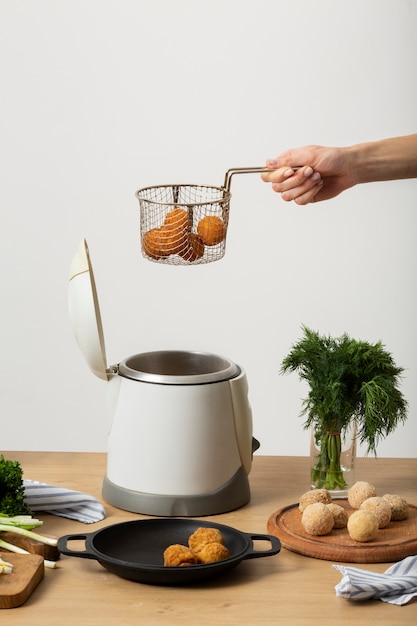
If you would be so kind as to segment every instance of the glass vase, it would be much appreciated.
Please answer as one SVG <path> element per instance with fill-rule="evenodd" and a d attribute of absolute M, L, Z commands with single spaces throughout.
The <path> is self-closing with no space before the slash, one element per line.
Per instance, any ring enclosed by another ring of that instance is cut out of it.
<path fill-rule="evenodd" d="M 346 497 L 349 489 L 355 482 L 354 477 L 356 450 L 356 423 L 353 419 L 343 431 L 324 431 L 318 435 L 313 426 L 311 433 L 310 456 L 310 474 L 311 488 L 326 488 L 333 497 Z"/>

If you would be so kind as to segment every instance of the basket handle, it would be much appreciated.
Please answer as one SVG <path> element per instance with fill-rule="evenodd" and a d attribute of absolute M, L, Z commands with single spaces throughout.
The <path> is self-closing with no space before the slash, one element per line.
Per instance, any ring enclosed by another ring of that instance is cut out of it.
<path fill-rule="evenodd" d="M 234 174 L 240 174 L 271 172 L 279 168 L 267 168 L 263 167 L 256 166 L 258 167 L 252 167 L 232 168 L 227 171 L 225 175 L 224 183 L 223 188 L 228 192 L 230 191 L 231 179 Z M 301 169 L 298 167 L 294 167 L 290 169 L 296 170 Z"/>

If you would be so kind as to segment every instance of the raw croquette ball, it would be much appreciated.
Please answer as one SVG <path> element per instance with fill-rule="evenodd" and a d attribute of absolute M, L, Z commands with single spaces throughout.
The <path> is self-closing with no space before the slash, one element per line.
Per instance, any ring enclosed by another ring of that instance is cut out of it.
<path fill-rule="evenodd" d="M 362 481 L 358 481 L 348 490 L 348 500 L 351 507 L 355 509 L 359 509 L 362 503 L 368 498 L 372 497 L 377 496 L 376 489 L 373 485 L 368 482 Z"/>
<path fill-rule="evenodd" d="M 391 519 L 391 508 L 389 504 L 380 497 L 376 496 L 369 498 L 362 503 L 359 510 L 367 510 L 373 512 L 377 518 L 379 528 L 385 528 L 389 523 Z"/>
<path fill-rule="evenodd" d="M 316 502 L 307 506 L 302 514 L 302 525 L 306 532 L 312 535 L 326 535 L 332 530 L 334 523 L 334 519 L 332 514 L 327 505 L 321 502 Z"/>
<path fill-rule="evenodd" d="M 385 501 L 390 505 L 391 509 L 391 521 L 400 521 L 404 520 L 408 518 L 408 505 L 407 501 L 403 498 L 397 495 L 393 494 L 386 494 L 381 497 Z"/>
<path fill-rule="evenodd" d="M 360 542 L 368 542 L 372 540 L 377 536 L 378 530 L 378 520 L 374 513 L 364 510 L 356 510 L 349 518 L 347 524 L 347 529 L 350 537 L 354 540 Z"/>
<path fill-rule="evenodd" d="M 299 509 L 302 513 L 307 506 L 316 502 L 321 502 L 325 504 L 331 503 L 332 499 L 330 493 L 325 489 L 314 489 L 305 493 L 300 497 L 299 504 Z"/>
<path fill-rule="evenodd" d="M 334 528 L 337 529 L 345 528 L 347 524 L 348 516 L 347 512 L 345 508 L 335 503 L 331 503 L 327 505 L 333 516 L 334 520 Z"/>

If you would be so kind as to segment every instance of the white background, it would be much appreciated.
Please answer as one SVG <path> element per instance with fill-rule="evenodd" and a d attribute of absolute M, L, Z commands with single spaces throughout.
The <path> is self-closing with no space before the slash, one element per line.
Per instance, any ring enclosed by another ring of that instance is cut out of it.
<path fill-rule="evenodd" d="M 308 434 L 299 415 L 305 391 L 296 374 L 280 376 L 279 366 L 304 324 L 324 334 L 347 334 L 372 342 L 380 340 L 406 370 L 402 388 L 409 403 L 409 420 L 378 446 L 378 456 L 416 457 L 417 434 L 417 292 L 417 181 L 378 183 L 357 187 L 326 203 L 301 207 L 285 203 L 256 175 L 234 177 L 226 256 L 219 262 L 197 267 L 166 267 L 144 260 L 139 251 L 139 207 L 133 193 L 139 188 L 152 184 L 187 183 L 221 185 L 227 168 L 260 165 L 285 149 L 311 143 L 342 145 L 416 132 L 417 104 L 417 2 L 413 0 L 289 1 L 279 0 L 147 0 L 0 0 L 1 95 L 0 100 L 1 265 L 0 388 L 1 450 L 106 451 L 105 383 L 90 373 L 72 334 L 67 309 L 68 265 L 83 236 L 89 243 L 98 287 L 109 365 L 137 352 L 172 348 L 204 350 L 224 354 L 246 368 L 256 435 L 263 454 L 308 455 Z"/>

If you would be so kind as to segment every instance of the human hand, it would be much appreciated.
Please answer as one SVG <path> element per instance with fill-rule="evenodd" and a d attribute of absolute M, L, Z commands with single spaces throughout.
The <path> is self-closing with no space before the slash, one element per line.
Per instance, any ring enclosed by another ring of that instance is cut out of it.
<path fill-rule="evenodd" d="M 282 199 L 286 201 L 293 201 L 300 205 L 326 200 L 334 197 L 355 184 L 351 169 L 349 157 L 349 148 L 329 148 L 318 146 L 308 146 L 286 151 L 274 159 L 266 161 L 266 167 L 272 171 L 261 174 L 262 181 L 271 183 L 272 190 L 281 194 Z"/>

